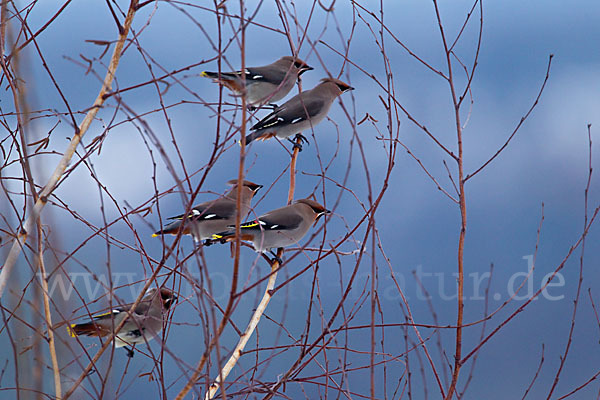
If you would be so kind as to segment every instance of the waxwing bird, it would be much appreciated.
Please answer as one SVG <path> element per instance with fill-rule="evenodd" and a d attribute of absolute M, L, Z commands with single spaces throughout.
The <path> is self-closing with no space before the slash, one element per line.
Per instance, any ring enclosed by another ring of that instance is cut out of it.
<path fill-rule="evenodd" d="M 286 247 L 297 243 L 305 236 L 312 225 L 315 225 L 319 218 L 330 211 L 326 210 L 322 205 L 311 199 L 301 199 L 290 205 L 277 209 L 271 211 L 261 216 L 257 220 L 240 225 L 241 240 L 246 240 L 252 242 L 253 246 L 257 252 L 264 253 L 274 248 Z M 231 229 L 219 234 L 213 235 L 213 240 L 224 242 L 235 240 L 235 231 Z M 271 254 L 276 256 L 271 250 Z"/>
<path fill-rule="evenodd" d="M 237 195 L 237 179 L 226 182 L 234 186 L 224 196 L 211 201 L 204 202 L 193 207 L 188 215 L 181 215 L 169 218 L 174 221 L 164 226 L 162 230 L 156 232 L 151 236 L 156 237 L 159 235 L 170 234 L 177 235 L 184 218 L 188 218 L 183 229 L 183 234 L 188 234 L 193 236 L 196 242 L 211 238 L 213 234 L 227 230 L 230 225 L 235 224 L 236 217 Z M 242 182 L 240 218 L 246 218 L 251 208 L 251 201 L 261 187 L 263 186 L 252 182 L 245 180 Z"/>
<path fill-rule="evenodd" d="M 301 132 L 315 126 L 325 118 L 334 100 L 344 92 L 355 89 L 345 83 L 337 79 L 331 78 L 324 78 L 319 85 L 310 90 L 301 93 L 295 96 L 280 106 L 275 108 L 273 112 L 268 115 L 253 126 L 251 128 L 252 133 L 246 136 L 246 145 L 256 139 L 265 140 L 274 136 L 281 139 L 285 139 L 296 134 L 305 141 L 307 140 L 301 134 Z"/>
<path fill-rule="evenodd" d="M 170 308 L 177 298 L 171 290 L 164 288 L 159 289 L 153 288 L 148 290 L 143 298 L 131 314 L 128 313 L 133 303 L 115 308 L 108 312 L 93 316 L 92 320 L 82 323 L 69 325 L 68 329 L 71 337 L 84 335 L 89 336 L 104 337 L 111 336 L 115 328 L 126 318 L 126 321 L 115 337 L 114 342 L 116 348 L 142 343 L 152 340 L 162 329 L 164 312 Z M 129 357 L 133 357 L 133 350 L 127 349 Z"/>
<path fill-rule="evenodd" d="M 291 91 L 299 76 L 303 73 L 313 69 L 300 59 L 289 56 L 284 56 L 273 63 L 265 66 L 257 67 L 250 67 L 245 69 L 245 92 L 244 89 L 244 78 L 241 71 L 231 72 L 211 72 L 205 71 L 201 73 L 201 76 L 212 78 L 215 82 L 220 83 L 228 88 L 236 95 L 242 96 L 245 95 L 247 105 L 251 107 L 259 107 L 269 103 L 274 103 L 282 99 Z"/>

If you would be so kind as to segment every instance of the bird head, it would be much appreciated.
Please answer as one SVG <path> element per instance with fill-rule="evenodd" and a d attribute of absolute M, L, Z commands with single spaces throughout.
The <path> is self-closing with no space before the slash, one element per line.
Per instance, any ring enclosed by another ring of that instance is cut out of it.
<path fill-rule="evenodd" d="M 163 308 L 167 311 L 171 306 L 177 300 L 177 296 L 170 290 L 165 288 L 161 288 L 160 290 L 160 294 L 162 302 Z"/>
<path fill-rule="evenodd" d="M 324 216 L 323 215 L 331 213 L 332 212 L 328 210 L 323 206 L 317 202 L 313 200 L 306 198 L 308 199 L 302 199 L 297 201 L 296 203 L 299 203 L 308 205 L 312 210 L 314 214 L 314 223 L 316 226 L 316 224 L 320 217 Z"/>
<path fill-rule="evenodd" d="M 299 59 L 297 59 L 294 61 L 294 65 L 298 70 L 298 75 L 300 75 L 307 71 L 313 70 L 315 68 L 311 67 L 303 61 Z"/>
<path fill-rule="evenodd" d="M 280 61 L 293 64 L 293 65 L 298 71 L 298 75 L 300 75 L 305 72 L 314 69 L 300 59 L 289 56 L 285 56 L 280 59 Z"/>
<path fill-rule="evenodd" d="M 247 188 L 252 192 L 252 196 L 256 195 L 259 190 L 264 186 L 247 180 L 243 180 L 242 183 L 243 187 Z M 232 193 L 235 188 L 236 184 L 237 186 L 238 180 L 237 179 L 233 179 L 229 181 L 226 183 L 235 187 L 232 189 Z"/>
<path fill-rule="evenodd" d="M 354 88 L 338 79 L 332 78 L 324 78 L 321 80 L 323 83 L 332 84 L 338 91 L 339 89 L 339 95 L 347 91 L 354 90 Z"/>

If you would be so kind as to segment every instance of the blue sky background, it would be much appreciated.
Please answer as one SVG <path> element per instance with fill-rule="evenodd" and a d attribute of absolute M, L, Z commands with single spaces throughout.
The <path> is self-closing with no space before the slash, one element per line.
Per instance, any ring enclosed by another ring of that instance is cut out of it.
<path fill-rule="evenodd" d="M 544 78 L 550 54 L 554 54 L 550 77 L 541 101 L 504 153 L 467 184 L 468 227 L 465 254 L 465 322 L 476 321 L 483 315 L 485 279 L 480 286 L 472 284 L 494 264 L 489 310 L 494 310 L 509 298 L 516 273 L 528 272 L 528 257 L 534 253 L 543 204 L 544 220 L 531 284 L 534 292 L 558 265 L 581 234 L 588 161 L 587 123 L 592 125 L 594 171 L 589 198 L 590 214 L 598 204 L 600 56 L 600 6 L 597 2 L 505 1 L 484 3 L 484 27 L 479 64 L 472 84 L 473 104 L 464 133 L 465 171 L 473 172 L 501 146 L 534 101 Z M 381 243 L 418 323 L 433 323 L 432 315 L 411 273 L 418 270 L 442 326 L 456 323 L 455 276 L 460 215 L 458 208 L 441 193 L 412 158 L 399 148 L 388 190 L 376 216 Z M 466 399 L 497 399 L 521 398 L 539 363 L 543 343 L 546 359 L 528 398 L 546 398 L 567 340 L 579 270 L 579 248 L 561 271 L 565 284 L 547 289 L 562 300 L 537 299 L 486 344 L 479 357 Z M 69 59 L 95 58 L 94 69 L 103 77 L 104 69 L 97 59 L 103 50 L 85 40 L 113 40 L 118 34 L 105 2 L 74 2 L 38 39 L 38 44 L 73 110 L 86 110 L 99 90 L 99 80 Z M 297 199 L 316 191 L 317 198 L 331 206 L 339 194 L 342 201 L 327 226 L 327 245 L 340 239 L 362 214 L 355 197 L 328 182 L 323 199 L 319 178 L 306 174 L 320 173 L 318 154 L 326 162 L 339 152 L 326 176 L 341 182 L 351 161 L 349 187 L 363 204 L 367 203 L 367 185 L 356 143 L 351 144 L 352 124 L 337 101 L 329 115 L 331 120 L 320 124 L 299 158 Z M 188 173 L 199 171 L 208 162 L 216 127 L 214 111 L 203 102 L 217 102 L 218 86 L 198 76 L 202 70 L 216 70 L 216 62 L 208 62 L 177 75 L 187 89 L 175 84 L 163 95 L 170 123 Z M 133 23 L 141 45 L 153 62 L 152 70 L 157 76 L 214 57 L 216 53 L 198 26 L 169 3 L 160 3 L 142 8 Z M 122 209 L 127 203 L 136 208 L 155 196 L 153 162 L 139 132 L 129 122 L 111 128 L 100 152 L 90 158 L 98 177 Z M 456 133 L 447 83 L 417 62 L 388 35 L 384 40 L 392 67 L 397 101 L 450 148 L 456 150 Z M 55 206 L 44 211 L 56 247 L 76 254 L 62 266 L 71 273 L 93 272 L 106 277 L 108 264 L 113 273 L 125 273 L 139 281 L 152 272 L 136 250 L 111 246 L 98 236 L 78 247 L 94 231 Z M 592 309 L 588 289 L 596 305 L 600 299 L 595 283 L 599 280 L 598 226 L 593 226 L 587 237 L 582 290 L 571 351 L 553 398 L 566 394 L 598 372 L 600 330 Z M 357 89 L 340 98 L 354 123 L 368 113 L 379 122 L 355 127 L 363 144 L 374 190 L 379 192 L 387 166 L 386 153 L 375 129 L 386 130 L 386 115 L 377 96 L 384 94 L 370 77 L 350 65 L 340 77 Z M 353 12 L 349 2 L 337 1 L 334 15 L 316 7 L 307 34 L 315 49 L 304 41 L 298 55 L 316 69 L 303 75 L 303 88 L 312 88 L 328 71 L 338 77 L 343 60 L 318 40 L 342 51 L 352 27 Z M 398 39 L 434 67 L 446 71 L 440 37 L 431 1 L 384 1 L 384 21 Z M 194 365 L 204 351 L 201 327 L 191 290 L 184 284 L 185 300 L 176 307 L 166 345 L 185 362 Z M 303 333 L 314 271 L 310 270 L 276 294 L 266 314 L 279 321 L 284 312 L 286 329 L 297 339 Z M 57 195 L 87 220 L 103 227 L 98 185 L 82 165 L 57 189 Z M 455 175 L 455 164 L 402 114 L 399 137 L 447 190 L 452 190 L 442 159 Z M 314 340 L 340 299 L 340 267 L 331 256 L 320 264 L 318 274 L 320 296 L 313 309 L 311 336 Z M 278 177 L 289 161 L 286 151 L 274 141 L 252 144 L 247 157 L 247 178 L 267 185 Z M 286 37 L 257 25 L 247 28 L 246 65 L 264 65 L 290 52 Z M 66 110 L 31 48 L 25 54 L 32 109 Z M 368 28 L 358 17 L 348 59 L 384 81 L 383 59 Z M 377 252 L 378 291 L 386 323 L 404 323 L 402 306 L 383 255 Z M 237 177 L 238 146 L 229 149 L 209 173 L 198 202 L 225 191 L 224 181 Z M 231 266 L 228 247 L 205 249 L 216 299 L 225 304 Z M 152 79 L 147 66 L 134 45 L 123 56 L 114 87 L 127 87 Z M 156 396 L 156 384 L 135 376 L 153 369 L 152 359 L 136 355 L 124 380 L 132 385 L 122 397 Z M 162 242 L 149 236 L 160 223 L 155 203 L 151 214 L 130 219 L 145 251 L 158 260 L 163 252 Z M 160 108 L 155 87 L 149 85 L 123 94 L 123 100 L 139 114 Z M 472 4 L 462 1 L 440 4 L 447 35 L 453 39 Z M 378 398 L 391 398 L 405 368 L 401 362 L 389 362 L 385 385 L 383 367 L 376 368 Z M 363 300 L 371 278 L 370 252 L 362 263 L 346 305 L 346 312 Z M 254 207 L 259 214 L 284 204 L 289 180 L 285 173 Z M 246 285 L 267 273 L 266 265 L 247 249 L 242 249 L 241 282 Z M 430 399 L 440 397 L 431 373 L 425 365 L 427 384 L 423 385 L 416 356 L 411 359 L 413 398 L 423 398 L 426 385 Z M 172 160 L 177 157 L 163 113 L 153 112 L 145 117 Z M 477 14 L 455 50 L 468 66 L 472 62 L 477 38 Z M 275 357 L 260 379 L 271 382 L 297 358 L 297 349 Z M 154 146 L 156 190 L 163 193 L 176 183 Z M 214 41 L 216 36 L 215 18 L 210 11 L 184 6 Z M 28 21 L 34 31 L 58 9 L 59 3 L 47 2 L 36 6 Z M 182 387 L 180 367 L 166 356 L 165 377 L 171 397 Z M 111 123 L 115 102 L 113 98 L 83 140 L 87 144 Z M 385 330 L 385 351 L 396 356 L 404 350 L 403 328 Z M 264 1 L 254 22 L 282 28 L 274 3 Z M 50 148 L 63 152 L 73 131 L 64 120 L 51 135 Z M 258 294 L 250 291 L 232 317 L 239 327 L 245 326 Z M 140 247 L 131 228 L 121 221 L 108 229 L 109 233 L 135 249 Z M 325 396 L 325 389 L 296 383 L 286 387 L 289 398 Z M 160 198 L 161 216 L 178 214 L 185 205 L 176 192 Z M 59 158 L 52 155 L 36 158 L 36 180 L 43 184 Z M 349 390 L 369 395 L 368 368 L 350 374 Z M 354 350 L 369 351 L 370 337 L 367 329 L 350 331 L 348 342 Z M 276 325 L 263 319 L 258 329 L 261 348 L 273 345 Z M 525 301 L 523 296 L 511 302 L 487 323 L 488 333 Z M 70 299 L 56 311 L 66 318 L 80 315 L 81 300 Z M 116 387 L 128 360 L 116 353 L 110 383 Z M 288 264 L 277 282 L 305 267 L 308 260 L 302 254 Z M 480 325 L 465 330 L 464 351 L 469 352 L 479 341 Z M 453 358 L 454 331 L 444 329 L 440 339 L 449 361 Z M 171 267 L 193 250 L 192 239 L 183 238 L 178 256 L 166 262 Z M 36 120 L 33 135 L 44 137 L 57 119 Z M 224 53 L 233 69 L 240 66 L 239 47 L 234 44 Z M 370 323 L 368 298 L 350 325 Z M 570 398 L 587 399 L 599 394 L 597 382 Z M 231 379 L 255 364 L 253 352 L 232 372 Z M 351 354 L 350 369 L 369 364 L 368 355 Z M 107 221 L 120 217 L 116 206 L 104 196 Z M 439 358 L 434 335 L 428 345 L 439 370 L 448 362 Z M 342 276 L 354 267 L 356 255 L 342 257 Z M 298 20 L 305 26 L 310 10 L 297 2 Z M 231 329 L 221 339 L 226 350 L 238 340 Z M 304 377 L 323 373 L 314 362 L 298 375 Z M 123 287 L 116 293 L 128 302 L 136 294 Z M 10 346 L 3 346 L 0 363 L 13 358 Z M 13 104 L 9 91 L 1 92 L 3 109 Z M 0 382 L 4 388 L 13 384 L 10 370 Z M 458 387 L 463 388 L 471 365 L 467 363 Z M 378 1 L 365 1 L 363 5 L 378 13 Z M 193 273 L 200 272 L 194 259 L 184 265 Z M 24 262 L 18 282 L 30 280 Z M 14 224 L 3 195 L 2 213 Z M 66 368 L 66 375 L 77 377 L 77 365 Z M 351 252 L 357 245 L 347 242 L 341 249 Z M 19 175 L 15 165 L 2 175 Z M 231 28 L 225 23 L 223 36 L 231 38 Z M 183 177 L 181 165 L 176 162 L 176 175 Z M 362 238 L 366 229 L 362 225 L 355 238 Z M 278 343 L 292 343 L 284 333 Z M 360 13 L 377 30 L 372 17 Z M 89 338 L 81 340 L 86 345 L 98 344 Z M 191 178 L 192 185 L 198 184 L 199 173 Z M 463 122 L 469 113 L 468 105 L 462 112 Z M 464 82 L 462 71 L 456 70 L 459 81 Z M 422 329 L 424 338 L 433 331 Z M 5 330 L 0 340 L 9 341 Z M 124 120 L 120 111 L 114 121 Z M 319 245 L 321 235 L 310 245 Z"/>

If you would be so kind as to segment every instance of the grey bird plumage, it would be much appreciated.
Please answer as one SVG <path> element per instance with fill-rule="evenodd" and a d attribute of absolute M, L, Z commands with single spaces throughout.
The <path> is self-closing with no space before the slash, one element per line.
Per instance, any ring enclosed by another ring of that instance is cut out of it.
<path fill-rule="evenodd" d="M 222 197 L 196 205 L 192 209 L 184 226 L 183 234 L 187 234 L 192 235 L 197 242 L 210 238 L 213 234 L 221 232 L 227 229 L 229 225 L 235 224 L 236 217 L 237 197 L 237 179 L 228 181 L 233 187 Z M 241 195 L 241 201 L 240 218 L 245 218 L 251 209 L 251 202 L 254 196 L 262 186 L 244 179 Z M 151 236 L 155 237 L 159 235 L 169 234 L 176 235 L 186 215 L 181 215 L 169 218 L 174 221 L 164 226 L 162 230 L 156 232 Z"/>
<path fill-rule="evenodd" d="M 271 64 L 259 67 L 249 67 L 245 68 L 245 90 L 244 87 L 244 78 L 241 71 L 231 72 L 211 72 L 205 71 L 201 73 L 201 76 L 213 78 L 215 82 L 221 83 L 232 91 L 235 95 L 245 96 L 246 100 L 248 106 L 259 107 L 268 103 L 274 103 L 282 99 L 291 91 L 299 76 L 306 71 L 314 69 L 300 59 L 289 56 L 285 56 Z"/>
<path fill-rule="evenodd" d="M 284 139 L 314 127 L 324 119 L 328 113 L 334 100 L 343 93 L 354 88 L 339 80 L 332 78 L 324 78 L 319 85 L 310 90 L 305 91 L 295 96 L 277 108 L 271 113 L 251 127 L 252 133 L 246 136 L 246 145 L 254 140 L 265 140 L 275 136 L 280 139 Z"/>
<path fill-rule="evenodd" d="M 309 199 L 301 199 L 290 205 L 273 210 L 261 216 L 257 220 L 240 225 L 241 239 L 252 242 L 253 246 L 257 252 L 263 253 L 274 248 L 285 247 L 298 243 L 306 234 L 312 225 L 316 224 L 317 220 L 322 216 L 330 212 L 316 201 Z M 213 236 L 213 240 L 232 241 L 235 237 L 235 231 L 231 229 L 230 230 Z"/>
<path fill-rule="evenodd" d="M 81 335 L 103 337 L 111 336 L 116 328 L 123 320 L 127 320 L 114 338 L 115 346 L 117 348 L 140 343 L 144 343 L 152 339 L 162 330 L 164 313 L 170 308 L 177 298 L 171 290 L 164 288 L 158 289 L 154 288 L 149 290 L 131 314 L 128 313 L 133 303 L 117 307 L 108 312 L 93 316 L 92 320 L 82 323 L 69 325 L 69 332 L 72 337 Z M 129 356 L 133 355 L 132 351 L 128 350 Z"/>

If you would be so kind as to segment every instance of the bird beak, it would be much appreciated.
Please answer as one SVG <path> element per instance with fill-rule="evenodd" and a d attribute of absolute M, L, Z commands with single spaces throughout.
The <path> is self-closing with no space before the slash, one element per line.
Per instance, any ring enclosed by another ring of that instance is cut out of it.
<path fill-rule="evenodd" d="M 303 66 L 300 70 L 298 74 L 299 75 L 300 75 L 307 71 L 313 70 L 314 68 L 307 65 L 305 66 Z"/>
<path fill-rule="evenodd" d="M 177 296 L 173 295 L 172 296 L 172 297 L 165 300 L 163 300 L 163 306 L 165 309 L 169 309 L 173 304 L 177 302 L 178 298 Z"/>
<path fill-rule="evenodd" d="M 315 217 L 315 223 L 314 221 L 313 227 L 316 226 L 316 225 L 318 221 L 323 215 L 330 214 L 331 212 L 330 210 L 326 210 L 317 215 L 316 219 Z"/>

